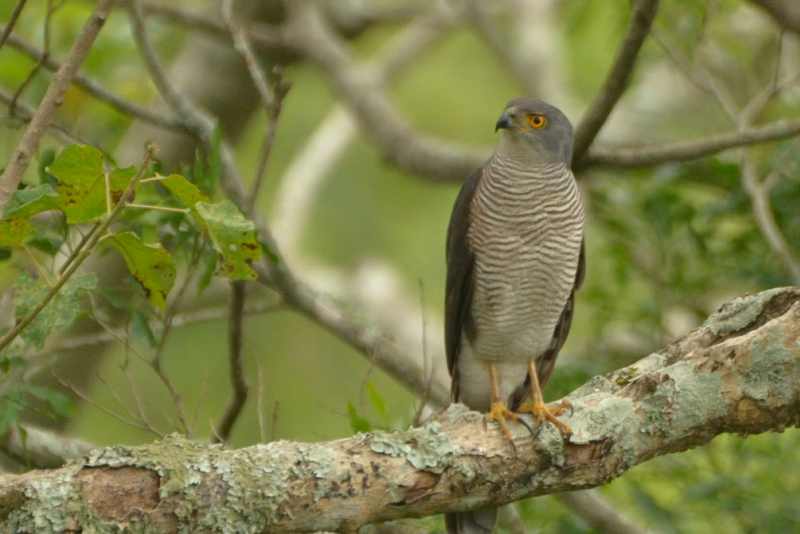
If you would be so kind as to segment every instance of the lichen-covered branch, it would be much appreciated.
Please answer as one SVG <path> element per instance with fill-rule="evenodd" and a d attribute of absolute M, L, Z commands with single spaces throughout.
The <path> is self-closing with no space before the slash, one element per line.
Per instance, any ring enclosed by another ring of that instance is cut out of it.
<path fill-rule="evenodd" d="M 533 440 L 523 427 L 515 429 L 516 454 L 493 425 L 487 428 L 483 416 L 456 404 L 425 426 L 395 433 L 369 433 L 325 443 L 276 442 L 233 450 L 174 437 L 142 447 L 121 446 L 98 449 L 60 469 L 0 477 L 0 529 L 16 532 L 117 529 L 175 532 L 179 530 L 267 532 L 324 530 L 350 532 L 367 523 L 505 503 L 526 497 L 598 486 L 653 457 L 702 445 L 722 432 L 757 433 L 800 425 L 800 288 L 780 288 L 732 300 L 686 337 L 630 366 L 592 380 L 568 396 L 576 410 L 567 420 L 574 432 L 566 443 L 552 427 L 545 426 Z"/>

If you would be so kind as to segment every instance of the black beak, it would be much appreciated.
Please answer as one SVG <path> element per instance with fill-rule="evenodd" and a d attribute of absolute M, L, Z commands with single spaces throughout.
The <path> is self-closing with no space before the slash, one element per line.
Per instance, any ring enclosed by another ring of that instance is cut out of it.
<path fill-rule="evenodd" d="M 507 129 L 511 128 L 512 124 L 511 116 L 505 110 L 498 120 L 495 125 L 495 133 L 500 129 Z"/>

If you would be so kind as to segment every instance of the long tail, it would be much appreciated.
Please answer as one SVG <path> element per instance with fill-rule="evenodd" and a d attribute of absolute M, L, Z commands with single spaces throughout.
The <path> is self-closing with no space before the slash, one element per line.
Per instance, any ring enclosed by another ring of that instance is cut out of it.
<path fill-rule="evenodd" d="M 448 534 L 492 534 L 495 525 L 498 509 L 493 507 L 487 507 L 467 512 L 449 513 L 445 515 L 445 522 Z"/>

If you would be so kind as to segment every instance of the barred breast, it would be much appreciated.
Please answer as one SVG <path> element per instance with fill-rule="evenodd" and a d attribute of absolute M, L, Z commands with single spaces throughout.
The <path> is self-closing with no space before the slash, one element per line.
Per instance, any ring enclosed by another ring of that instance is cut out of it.
<path fill-rule="evenodd" d="M 584 216 L 578 188 L 573 175 L 564 163 L 556 163 L 523 168 L 496 155 L 488 164 L 473 196 L 470 212 L 471 217 L 467 240 L 475 257 L 472 314 L 476 334 L 471 346 L 474 357 L 485 361 L 524 362 L 539 357 L 548 347 L 558 320 L 573 289 L 583 235 Z"/>

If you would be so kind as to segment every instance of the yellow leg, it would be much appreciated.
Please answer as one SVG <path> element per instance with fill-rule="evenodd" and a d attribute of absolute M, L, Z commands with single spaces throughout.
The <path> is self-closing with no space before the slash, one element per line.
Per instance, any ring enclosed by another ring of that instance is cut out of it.
<path fill-rule="evenodd" d="M 531 400 L 525 403 L 519 408 L 519 412 L 530 412 L 540 424 L 546 421 L 551 422 L 560 432 L 565 438 L 572 434 L 571 428 L 566 424 L 557 419 L 557 416 L 572 408 L 568 401 L 563 401 L 557 405 L 550 407 L 545 405 L 536 367 L 534 362 L 530 361 L 528 366 L 531 386 Z"/>
<path fill-rule="evenodd" d="M 513 438 L 505 420 L 518 421 L 518 416 L 514 412 L 510 411 L 504 401 L 500 398 L 499 387 L 495 365 L 489 363 L 488 367 L 491 383 L 491 407 L 487 418 L 497 422 L 506 438 L 510 441 L 513 447 Z"/>

